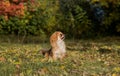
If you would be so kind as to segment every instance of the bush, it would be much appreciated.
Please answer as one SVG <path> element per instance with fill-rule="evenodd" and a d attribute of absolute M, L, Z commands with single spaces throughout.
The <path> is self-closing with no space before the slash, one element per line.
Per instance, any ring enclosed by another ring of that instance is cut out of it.
<path fill-rule="evenodd" d="M 46 0 L 36 0 L 32 1 L 32 0 L 30 2 L 25 0 L 26 1 L 21 2 L 17 2 L 17 3 L 12 0 L 9 1 L 9 0 L 7 2 L 3 0 L 2 2 L 4 3 L 4 5 L 10 4 L 14 4 L 15 7 L 10 6 L 15 9 L 13 10 L 15 11 L 9 10 L 8 12 L 4 11 L 7 10 L 7 6 L 2 13 L 0 13 L 0 34 L 9 34 L 20 35 L 25 36 L 30 35 L 46 37 L 48 36 L 48 37 L 55 31 L 61 31 L 67 35 L 67 37 L 71 38 L 92 37 L 98 36 L 115 35 L 119 35 L 120 31 L 119 23 L 120 21 L 119 7 L 120 9 L 119 1 L 112 1 L 104 0 L 100 1 L 100 5 L 101 9 L 105 12 L 104 17 L 100 22 L 96 20 L 95 13 L 91 7 L 94 3 L 94 0 L 88 2 L 84 0 L 50 0 L 52 1 Z M 18 10 L 23 12 L 24 12 L 24 15 L 21 15 L 21 13 L 14 13 L 18 11 Z M 3 4 L 1 4 L 1 7 L 4 7 Z M 20 6 L 20 3 L 22 3 L 22 6 Z M 2 11 L 2 8 L 0 8 L 0 11 Z M 17 10 L 17 8 L 18 8 L 20 9 Z M 24 8 L 24 9 L 21 8 L 25 7 Z"/>

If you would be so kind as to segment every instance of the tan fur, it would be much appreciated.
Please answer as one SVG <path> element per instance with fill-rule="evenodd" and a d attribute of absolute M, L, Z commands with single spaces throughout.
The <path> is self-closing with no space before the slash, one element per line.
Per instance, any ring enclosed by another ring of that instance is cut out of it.
<path fill-rule="evenodd" d="M 50 50 L 46 51 L 48 50 L 42 50 L 42 54 L 46 57 L 45 58 L 49 59 L 56 60 L 58 59 L 63 60 L 64 56 L 65 58 L 66 52 L 66 47 L 64 41 L 63 41 L 65 37 L 63 33 L 59 31 L 57 31 L 53 33 L 50 38 L 50 42 L 51 46 Z"/>

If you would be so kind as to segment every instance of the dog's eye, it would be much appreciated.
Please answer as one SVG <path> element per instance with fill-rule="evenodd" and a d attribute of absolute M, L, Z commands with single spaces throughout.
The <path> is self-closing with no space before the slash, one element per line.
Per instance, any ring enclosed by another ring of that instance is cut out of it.
<path fill-rule="evenodd" d="M 62 36 L 62 34 L 59 35 Z"/>

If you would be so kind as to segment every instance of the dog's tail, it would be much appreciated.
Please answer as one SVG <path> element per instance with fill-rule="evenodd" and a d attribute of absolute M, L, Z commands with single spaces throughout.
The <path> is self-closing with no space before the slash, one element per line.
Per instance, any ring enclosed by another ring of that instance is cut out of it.
<path fill-rule="evenodd" d="M 53 55 L 52 54 L 51 47 L 48 51 L 48 49 L 41 49 L 40 51 L 44 57 L 49 56 Z"/>

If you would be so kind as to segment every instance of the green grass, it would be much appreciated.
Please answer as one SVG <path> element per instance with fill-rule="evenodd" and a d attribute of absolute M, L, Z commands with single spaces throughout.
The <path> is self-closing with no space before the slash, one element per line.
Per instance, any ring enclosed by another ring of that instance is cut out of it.
<path fill-rule="evenodd" d="M 120 76 L 120 38 L 103 38 L 105 39 L 91 40 L 66 40 L 67 52 L 68 56 L 61 62 L 60 61 L 50 62 L 44 62 L 42 61 L 43 57 L 40 52 L 39 50 L 42 48 L 48 48 L 50 47 L 49 43 L 45 43 L 43 42 L 35 44 L 36 43 L 30 43 L 24 44 L 8 42 L 1 41 L 0 46 L 0 76 Z"/>

